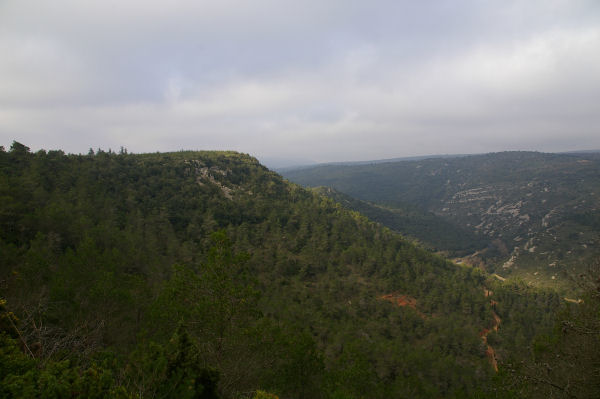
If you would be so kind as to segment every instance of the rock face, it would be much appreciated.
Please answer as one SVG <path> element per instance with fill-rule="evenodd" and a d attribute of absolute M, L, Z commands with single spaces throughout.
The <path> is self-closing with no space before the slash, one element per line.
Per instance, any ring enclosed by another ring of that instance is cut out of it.
<path fill-rule="evenodd" d="M 599 253 L 595 250 L 588 250 L 588 246 L 598 247 L 600 240 L 600 229 L 597 223 L 600 212 L 600 164 L 598 160 L 582 162 L 575 157 L 534 154 L 516 154 L 511 169 L 506 163 L 510 161 L 510 157 L 504 159 L 491 156 L 479 160 L 491 168 L 494 163 L 507 172 L 503 177 L 495 177 L 485 172 L 487 168 L 475 168 L 471 173 L 440 197 L 439 203 L 430 203 L 429 210 L 460 225 L 465 225 L 493 240 L 500 240 L 508 250 L 497 247 L 501 255 L 497 261 L 487 262 L 502 266 L 495 269 L 502 273 L 513 273 L 517 269 L 535 269 L 538 274 L 530 276 L 534 280 L 549 276 L 553 281 L 558 273 L 571 271 L 578 264 L 584 264 Z M 447 166 L 450 174 L 452 165 Z"/>
<path fill-rule="evenodd" d="M 531 270 L 532 280 L 563 274 L 599 255 L 600 239 L 600 154 L 547 154 L 531 152 L 507 152 L 492 154 L 451 158 L 441 158 L 367 165 L 345 166 L 324 166 L 285 173 L 287 178 L 298 183 L 313 186 L 322 185 L 329 186 L 359 199 L 389 206 L 411 205 L 432 213 L 456 225 L 488 238 L 490 245 L 478 253 L 488 268 L 498 273 Z M 540 272 L 533 277 L 533 271 Z"/>

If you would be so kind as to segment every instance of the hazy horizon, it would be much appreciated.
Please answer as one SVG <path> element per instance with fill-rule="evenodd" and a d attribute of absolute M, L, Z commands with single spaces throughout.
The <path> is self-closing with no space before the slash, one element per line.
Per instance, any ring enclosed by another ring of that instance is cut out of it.
<path fill-rule="evenodd" d="M 117 150 L 122 146 L 133 152 L 192 150 L 236 150 L 264 159 L 299 160 L 317 163 L 373 160 L 441 154 L 473 154 L 517 150 L 561 152 L 599 149 L 600 57 L 600 2 L 588 0 L 482 2 L 474 0 L 424 2 L 396 1 L 357 2 L 340 0 L 295 2 L 261 0 L 254 2 L 181 0 L 168 5 L 159 1 L 86 2 L 59 0 L 48 3 L 25 0 L 6 0 L 0 3 L 0 47 L 4 56 L 0 63 L 0 144 L 8 148 L 14 139 L 35 149 L 60 149 L 72 153 L 86 153 L 90 147 Z"/>
<path fill-rule="evenodd" d="M 507 150 L 503 151 L 496 151 L 476 153 L 431 154 L 411 155 L 387 158 L 365 159 L 351 159 L 319 162 L 311 159 L 294 157 L 260 156 L 249 153 L 247 154 L 254 157 L 262 164 L 273 169 L 285 169 L 299 167 L 307 167 L 320 165 L 337 164 L 353 164 L 386 162 L 387 161 L 418 160 L 430 158 L 446 158 L 481 155 L 502 152 L 518 151 L 531 152 L 543 152 L 545 151 L 527 150 Z M 170 151 L 153 151 L 133 152 L 125 147 L 116 149 L 112 148 L 102 148 L 90 148 L 86 151 L 72 152 L 67 153 L 78 155 L 86 155 L 91 149 L 95 152 L 102 150 L 107 152 L 111 151 L 117 153 L 124 149 L 127 153 L 136 154 L 140 154 L 162 152 L 168 152 Z M 565 154 L 576 153 L 576 154 L 591 153 L 599 153 L 600 149 L 584 149 L 580 150 L 558 151 L 550 151 L 545 153 Z M 210 149 L 188 148 L 182 148 L 178 150 L 173 150 L 170 152 L 184 151 L 232 151 L 227 149 Z M 64 150 L 61 148 L 32 148 L 26 143 L 21 143 L 29 148 L 34 152 L 41 150 L 47 151 L 52 150 Z M 5 145 L 0 143 L 6 151 L 10 150 L 11 144 Z M 239 151 L 242 154 L 247 152 Z"/>

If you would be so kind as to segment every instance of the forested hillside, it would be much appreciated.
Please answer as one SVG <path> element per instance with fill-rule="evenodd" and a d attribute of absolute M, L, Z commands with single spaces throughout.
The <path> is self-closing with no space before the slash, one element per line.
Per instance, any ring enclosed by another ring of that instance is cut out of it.
<path fill-rule="evenodd" d="M 392 211 L 412 207 L 434 214 L 457 229 L 467 229 L 469 233 L 483 236 L 489 244 L 484 248 L 479 248 L 467 262 L 484 266 L 489 272 L 496 272 L 505 277 L 519 277 L 530 283 L 541 285 L 564 282 L 599 255 L 600 241 L 600 156 L 596 153 L 574 154 L 549 154 L 530 152 L 506 152 L 493 154 L 350 166 L 326 165 L 283 173 L 285 177 L 297 183 L 311 187 L 327 186 L 358 199 L 372 203 Z M 435 240 L 426 230 L 413 229 L 411 233 L 419 239 L 434 246 Z M 393 217 L 383 217 L 380 222 L 398 231 Z M 449 230 L 440 222 L 440 229 Z"/>
<path fill-rule="evenodd" d="M 390 207 L 356 199 L 329 187 L 316 187 L 316 191 L 330 198 L 350 210 L 355 210 L 366 216 L 371 220 L 382 224 L 399 233 L 418 241 L 422 245 L 429 249 L 454 257 L 464 256 L 485 248 L 492 243 L 486 236 L 474 233 L 467 228 L 459 226 L 431 212 L 426 212 L 415 206 L 398 206 Z"/>
<path fill-rule="evenodd" d="M 526 353 L 536 334 L 550 332 L 560 300 L 556 293 L 493 281 L 477 269 L 457 265 L 416 246 L 391 231 L 317 193 L 288 182 L 247 155 L 230 152 L 184 152 L 135 155 L 91 150 L 88 155 L 67 155 L 60 151 L 33 152 L 16 141 L 9 151 L 0 149 L 0 397 L 254 397 L 311 398 L 455 397 L 496 395 L 494 362 Z"/>

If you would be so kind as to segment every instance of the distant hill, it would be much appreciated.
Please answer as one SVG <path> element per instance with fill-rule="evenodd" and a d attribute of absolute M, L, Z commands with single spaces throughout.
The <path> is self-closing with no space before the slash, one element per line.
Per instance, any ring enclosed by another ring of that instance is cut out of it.
<path fill-rule="evenodd" d="M 600 254 L 600 157 L 599 153 L 551 154 L 531 152 L 506 152 L 492 154 L 383 163 L 378 164 L 341 166 L 329 165 L 285 172 L 284 176 L 292 181 L 307 186 L 327 186 L 361 200 L 391 208 L 414 207 L 434 214 L 460 228 L 486 236 L 492 245 L 466 261 L 485 264 L 487 270 L 507 276 L 520 276 L 532 283 L 553 283 L 578 270 Z M 396 230 L 402 230 L 383 219 L 378 220 Z"/>
<path fill-rule="evenodd" d="M 317 164 L 317 163 L 311 160 L 303 158 L 293 157 L 259 157 L 259 161 L 264 165 L 270 169 L 274 170 L 287 169 L 294 169 L 307 166 L 313 166 Z"/>
<path fill-rule="evenodd" d="M 302 163 L 296 162 L 292 163 L 288 162 L 284 165 L 280 166 L 275 166 L 274 170 L 280 173 L 287 173 L 295 170 L 308 169 L 316 167 L 329 166 L 349 166 L 366 165 L 384 163 L 406 161 L 414 161 L 435 158 L 452 158 L 466 156 L 462 154 L 445 154 L 441 155 L 431 155 L 417 156 L 401 157 L 386 159 L 360 161 L 330 162 L 322 163 L 308 162 Z M 268 162 L 265 166 L 271 167 Z"/>

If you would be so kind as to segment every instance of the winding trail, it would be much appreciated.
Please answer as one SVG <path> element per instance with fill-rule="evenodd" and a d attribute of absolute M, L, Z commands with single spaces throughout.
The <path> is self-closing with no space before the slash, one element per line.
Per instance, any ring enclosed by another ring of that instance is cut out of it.
<path fill-rule="evenodd" d="M 494 323 L 491 329 L 485 328 L 480 332 L 480 336 L 487 347 L 486 354 L 489 359 L 490 363 L 496 372 L 498 372 L 498 366 L 496 353 L 494 349 L 488 342 L 487 337 L 490 332 L 493 331 L 497 332 L 501 323 L 501 318 L 497 314 L 494 309 L 497 302 L 493 300 L 489 300 L 492 307 L 492 314 L 494 321 Z M 490 297 L 494 293 L 491 291 L 484 287 L 484 293 L 485 297 Z"/>
<path fill-rule="evenodd" d="M 486 346 L 486 355 L 488 358 L 490 363 L 496 372 L 498 372 L 498 363 L 495 349 L 489 344 L 487 338 L 490 332 L 498 332 L 502 320 L 495 311 L 496 301 L 490 298 L 494 294 L 492 291 L 484 287 L 483 288 L 485 297 L 490 299 L 490 304 L 492 308 L 492 314 L 494 321 L 491 328 L 485 328 L 478 334 L 481 338 Z M 392 293 L 384 295 L 378 297 L 378 299 L 388 301 L 399 307 L 409 307 L 415 310 L 420 317 L 426 319 L 429 317 L 417 309 L 417 300 L 410 296 L 398 293 Z"/>

